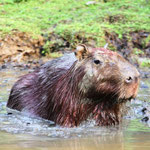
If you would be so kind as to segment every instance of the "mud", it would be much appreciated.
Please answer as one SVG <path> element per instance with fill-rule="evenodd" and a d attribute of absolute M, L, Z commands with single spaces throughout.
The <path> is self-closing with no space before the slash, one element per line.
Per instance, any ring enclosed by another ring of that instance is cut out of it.
<path fill-rule="evenodd" d="M 60 51 L 58 52 L 64 53 L 68 51 L 72 51 L 76 46 L 77 44 L 82 43 L 86 44 L 88 46 L 93 47 L 97 47 L 98 44 L 96 40 L 90 34 L 86 37 L 85 38 L 85 33 L 76 33 L 72 35 L 68 33 L 65 34 L 67 35 L 61 36 L 56 34 L 52 32 L 50 33 L 47 32 L 38 36 L 37 39 L 33 39 L 33 37 L 29 34 L 15 30 L 14 29 L 11 33 L 3 37 L 0 37 L 0 63 L 16 62 L 20 64 L 22 62 L 26 62 L 32 64 L 34 64 L 34 60 L 39 59 L 43 56 L 47 55 L 47 53 L 56 52 Z M 107 44 L 108 42 L 108 48 L 112 50 L 116 50 L 125 58 L 133 64 L 139 67 L 141 62 L 146 58 L 148 60 L 150 57 L 150 32 L 143 31 L 139 31 L 131 32 L 128 34 L 123 34 L 121 39 L 118 34 L 114 33 L 110 33 L 106 31 L 105 34 L 105 40 Z"/>
<path fill-rule="evenodd" d="M 150 78 L 141 79 L 140 89 L 136 100 L 133 100 L 128 104 L 130 109 L 129 113 L 124 117 L 123 122 L 121 126 L 104 128 L 106 127 L 97 127 L 92 120 L 85 122 L 80 126 L 76 128 L 62 128 L 58 126 L 54 126 L 49 121 L 38 118 L 32 118 L 22 114 L 18 112 L 14 112 L 14 114 L 7 114 L 6 107 L 6 102 L 8 98 L 11 87 L 18 78 L 18 77 L 33 70 L 20 67 L 15 67 L 8 69 L 9 65 L 0 70 L 0 149 L 15 150 L 45 150 L 49 149 L 56 150 L 97 150 L 102 149 L 109 150 L 124 149 L 149 150 L 150 146 L 150 141 L 149 143 L 150 135 L 150 114 L 149 110 L 150 102 Z"/>
<path fill-rule="evenodd" d="M 129 60 L 130 60 L 131 56 L 137 52 L 139 52 L 139 56 L 142 57 L 150 57 L 150 41 L 149 36 L 150 38 L 150 32 L 141 31 L 137 31 L 129 33 L 129 35 L 125 34 L 122 35 L 122 38 L 119 38 L 118 34 L 105 32 L 106 40 L 108 43 L 112 44 L 113 47 L 117 49 L 117 51 L 121 52 L 124 57 Z"/>
<path fill-rule="evenodd" d="M 28 60 L 32 60 L 40 57 L 40 53 L 39 53 L 41 48 L 44 44 L 44 40 L 42 36 L 37 37 L 37 39 L 33 39 L 29 34 L 22 32 L 17 31 L 13 30 L 12 33 L 0 38 L 0 63 L 5 62 L 5 63 L 10 62 L 19 62 Z"/>
<path fill-rule="evenodd" d="M 135 54 L 135 55 L 139 55 L 141 57 L 145 57 L 149 58 L 150 56 L 150 32 L 143 31 L 139 31 L 131 32 L 128 34 L 123 34 L 121 38 L 120 38 L 118 34 L 114 33 L 110 33 L 106 31 L 105 32 L 105 40 L 107 44 L 108 42 L 108 47 L 110 47 L 110 49 L 119 51 L 126 59 L 130 60 L 131 56 Z M 66 50 L 70 50 L 76 46 L 76 44 L 81 43 L 88 45 L 92 47 L 97 47 L 97 44 L 95 39 L 90 36 L 88 38 L 84 36 L 84 33 L 77 33 L 73 35 L 64 35 L 64 37 L 51 33 L 49 34 L 47 33 L 42 35 L 44 38 L 46 43 L 53 41 L 51 44 L 47 44 L 47 48 L 52 52 L 60 50 L 62 51 Z"/>

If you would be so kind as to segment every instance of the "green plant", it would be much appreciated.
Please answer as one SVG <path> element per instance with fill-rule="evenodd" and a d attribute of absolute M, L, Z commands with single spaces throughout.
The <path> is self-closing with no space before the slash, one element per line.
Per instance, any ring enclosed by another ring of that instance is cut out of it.
<path fill-rule="evenodd" d="M 135 53 L 133 54 L 140 55 L 144 54 L 145 53 L 141 50 L 136 48 L 134 48 L 133 52 Z"/>
<path fill-rule="evenodd" d="M 0 7 L 0 36 L 3 34 L 10 34 L 13 29 L 16 29 L 23 32 L 27 32 L 36 37 L 42 33 L 52 32 L 59 36 L 64 37 L 71 45 L 75 44 L 82 43 L 84 39 L 94 39 L 96 46 L 104 46 L 106 42 L 105 39 L 105 31 L 108 31 L 110 33 L 116 33 L 121 40 L 123 34 L 130 35 L 129 33 L 133 31 L 138 31 L 142 30 L 146 31 L 150 31 L 150 21 L 149 17 L 150 7 L 142 4 L 146 1 L 144 0 L 139 1 L 135 0 L 108 0 L 105 4 L 103 0 L 96 0 L 96 5 L 85 5 L 89 0 L 78 1 L 76 0 L 14 0 L 2 0 L 3 4 Z M 81 38 L 76 38 L 79 32 Z M 144 43 L 148 43 L 148 39 L 144 42 Z"/>
<path fill-rule="evenodd" d="M 146 59 L 142 61 L 141 66 L 142 67 L 150 67 L 150 60 L 148 59 Z"/>

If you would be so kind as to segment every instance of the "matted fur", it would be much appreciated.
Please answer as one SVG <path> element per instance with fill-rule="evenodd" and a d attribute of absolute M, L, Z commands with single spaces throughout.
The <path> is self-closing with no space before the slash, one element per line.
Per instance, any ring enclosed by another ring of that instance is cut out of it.
<path fill-rule="evenodd" d="M 130 75 L 138 77 L 139 76 L 138 71 L 118 54 L 105 49 L 94 49 L 91 52 L 87 51 L 87 48 L 83 50 L 80 47 L 81 51 L 75 54 L 78 55 L 79 53 L 79 60 L 72 54 L 68 54 L 68 55 L 49 62 L 43 66 L 39 69 L 33 72 L 23 76 L 15 83 L 11 91 L 9 99 L 7 105 L 7 107 L 21 111 L 29 112 L 32 115 L 38 116 L 53 121 L 57 124 L 68 127 L 72 127 L 77 126 L 83 121 L 90 117 L 96 120 L 97 125 L 106 126 L 111 125 L 115 125 L 120 123 L 124 110 L 125 110 L 124 105 L 127 100 L 132 98 L 136 96 L 139 81 L 135 82 L 135 81 L 129 84 L 125 83 L 125 79 Z M 122 71 L 125 68 L 121 65 L 125 63 L 131 73 L 128 72 L 126 78 L 126 73 Z M 100 59 L 103 64 L 99 65 L 93 63 L 93 59 Z M 127 88 L 131 89 L 129 92 Z"/>

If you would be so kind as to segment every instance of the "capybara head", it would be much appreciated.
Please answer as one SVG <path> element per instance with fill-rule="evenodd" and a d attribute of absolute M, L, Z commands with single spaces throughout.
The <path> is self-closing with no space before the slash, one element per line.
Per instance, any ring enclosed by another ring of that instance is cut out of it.
<path fill-rule="evenodd" d="M 79 84 L 80 90 L 87 94 L 87 97 L 97 101 L 98 100 L 102 100 L 103 97 L 106 102 L 106 97 L 108 102 L 110 100 L 112 101 L 108 103 L 114 104 L 117 103 L 121 103 L 136 97 L 139 83 L 139 73 L 136 68 L 123 58 L 122 56 L 115 52 L 102 48 L 94 48 L 92 49 L 88 48 L 84 45 L 79 45 L 76 50 L 75 54 L 78 59 L 78 61 L 75 67 L 84 66 L 85 70 L 85 74 Z"/>

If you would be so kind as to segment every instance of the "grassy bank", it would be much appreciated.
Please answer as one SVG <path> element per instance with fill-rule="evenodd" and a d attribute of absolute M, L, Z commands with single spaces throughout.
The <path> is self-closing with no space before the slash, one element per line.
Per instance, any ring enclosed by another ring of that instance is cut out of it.
<path fill-rule="evenodd" d="M 0 0 L 0 29 L 1 33 L 7 33 L 14 29 L 17 29 L 21 31 L 29 32 L 34 35 L 40 34 L 48 30 L 51 32 L 53 31 L 60 35 L 73 34 L 77 32 L 82 32 L 87 36 L 90 34 L 99 41 L 99 37 L 103 37 L 105 29 L 106 31 L 118 33 L 121 38 L 122 33 L 127 33 L 131 31 L 140 30 L 145 30 L 150 31 L 150 2 L 146 0 L 108 0 L 105 2 L 102 0 L 98 0 L 93 4 L 88 4 L 88 0 L 78 1 L 80 0 L 36 0 L 38 1 L 32 0 L 27 0 L 27 2 L 22 2 L 18 3 L 14 2 L 16 0 Z"/>
<path fill-rule="evenodd" d="M 104 46 L 106 42 L 106 33 L 114 33 L 118 39 L 123 39 L 122 43 L 127 41 L 123 36 L 125 34 L 129 42 L 131 46 L 130 41 L 134 40 L 135 36 L 137 40 L 139 38 L 134 35 L 130 32 L 138 32 L 142 31 L 146 32 L 150 32 L 150 2 L 147 0 L 97 0 L 93 1 L 85 0 L 79 1 L 81 0 L 23 0 L 0 0 L 0 37 L 7 34 L 11 34 L 11 30 L 16 30 L 20 32 L 26 32 L 31 35 L 35 38 L 43 34 L 47 39 L 43 50 L 44 54 L 48 48 L 48 52 L 61 47 L 66 47 L 67 43 L 63 46 L 64 42 L 68 42 L 72 47 L 71 42 L 75 45 L 79 42 L 93 41 L 95 46 Z M 134 45 L 136 49 L 130 50 L 137 55 L 141 55 L 141 48 L 145 54 L 147 46 L 150 42 L 150 34 L 139 41 L 141 46 Z M 115 42 L 114 45 L 109 47 L 110 48 L 118 50 Z M 109 41 L 112 42 L 114 36 L 109 36 Z M 127 46 L 127 49 L 131 47 Z M 141 36 L 139 32 L 139 36 Z M 114 41 L 117 42 L 118 40 Z"/>

